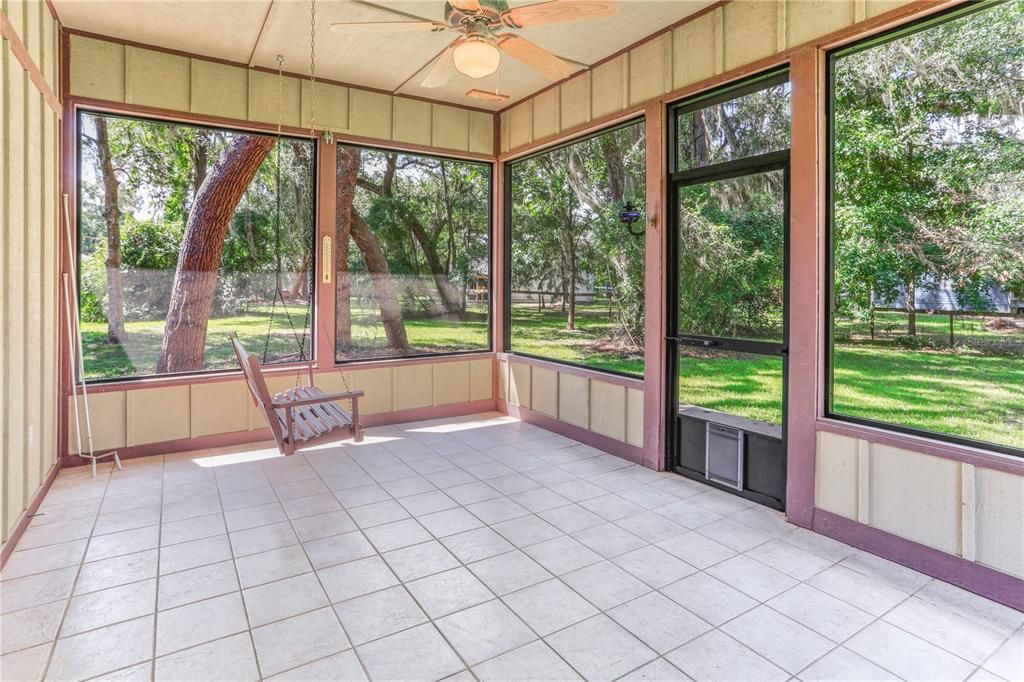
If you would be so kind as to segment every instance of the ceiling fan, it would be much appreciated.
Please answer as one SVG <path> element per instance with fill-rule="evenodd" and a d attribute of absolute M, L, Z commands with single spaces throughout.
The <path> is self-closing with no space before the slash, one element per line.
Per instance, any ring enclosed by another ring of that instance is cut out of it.
<path fill-rule="evenodd" d="M 552 0 L 509 9 L 506 0 L 449 0 L 445 4 L 444 21 L 435 21 L 362 0 L 349 1 L 402 17 L 403 21 L 357 22 L 333 23 L 330 28 L 338 32 L 434 32 L 453 31 L 461 34 L 435 60 L 420 85 L 427 88 L 440 87 L 449 81 L 455 70 L 476 80 L 496 72 L 503 53 L 527 65 L 553 81 L 564 79 L 580 68 L 557 56 L 514 32 L 518 29 L 611 16 L 616 12 L 615 0 Z"/>

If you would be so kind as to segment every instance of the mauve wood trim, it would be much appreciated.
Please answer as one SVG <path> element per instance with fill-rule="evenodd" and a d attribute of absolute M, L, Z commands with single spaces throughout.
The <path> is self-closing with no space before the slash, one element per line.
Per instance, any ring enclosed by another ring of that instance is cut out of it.
<path fill-rule="evenodd" d="M 156 455 L 173 454 L 251 443 L 272 442 L 273 436 L 269 428 L 251 430 L 143 444 L 135 446 L 105 449 L 97 453 L 101 454 L 117 450 L 120 459 L 124 460 Z M 471 402 L 434 406 L 367 415 L 360 415 L 360 423 L 364 428 L 402 423 L 469 415 L 497 411 L 495 399 L 491 398 Z M 62 462 L 64 467 L 85 466 L 89 461 L 74 455 L 65 455 Z"/>
<path fill-rule="evenodd" d="M 590 446 L 617 456 L 633 463 L 645 466 L 643 449 L 630 445 L 626 443 L 562 421 L 521 406 L 512 405 L 499 398 L 497 402 L 498 411 L 527 423 L 533 424 L 551 432 L 568 437 Z"/>
<path fill-rule="evenodd" d="M 72 226 L 73 233 L 77 218 L 77 201 L 71 201 L 76 196 L 77 156 L 75 148 L 77 136 L 77 116 L 67 94 L 69 81 L 69 37 L 63 29 L 60 33 L 60 87 L 64 109 L 64 115 L 60 123 L 61 138 L 60 142 L 61 158 L 58 222 L 59 233 L 57 243 L 59 248 L 58 297 L 58 313 L 60 317 L 58 327 L 58 417 L 57 454 L 61 463 L 68 453 L 68 436 L 70 428 L 69 398 L 74 390 L 70 378 L 71 342 L 65 321 L 67 312 L 63 294 L 63 275 L 73 271 L 74 259 L 71 253 L 77 245 L 67 243 L 63 205 L 63 194 L 68 194 L 68 218 Z"/>
<path fill-rule="evenodd" d="M 497 353 L 497 359 L 525 364 L 566 374 L 570 374 L 602 382 L 642 391 L 644 390 L 644 381 L 641 377 L 632 378 L 609 373 L 594 369 L 590 369 L 561 363 L 555 361 L 520 355 L 513 353 Z"/>
<path fill-rule="evenodd" d="M 504 289 L 508 264 L 506 260 L 506 234 L 509 227 L 505 221 L 506 193 L 506 180 L 507 168 L 505 162 L 495 162 L 492 178 L 492 228 L 491 243 L 492 265 L 491 279 L 492 331 L 492 346 L 495 351 L 503 353 L 507 350 L 505 346 L 506 336 L 506 297 Z"/>
<path fill-rule="evenodd" d="M 63 117 L 63 108 L 59 98 L 50 87 L 41 71 L 22 41 L 16 30 L 11 23 L 6 13 L 0 12 L 0 35 L 8 40 L 10 49 L 15 58 L 27 73 L 30 80 L 42 96 L 48 107 L 59 117 Z"/>
<path fill-rule="evenodd" d="M 815 509 L 813 523 L 814 531 L 980 595 L 1019 610 L 1024 610 L 1024 581 L 986 566 L 926 546 L 821 509 Z"/>
<path fill-rule="evenodd" d="M 598 117 L 551 135 L 535 139 L 529 143 L 499 155 L 499 159 L 503 162 L 511 162 L 524 157 L 533 155 L 550 148 L 568 144 L 578 138 L 583 138 L 600 132 L 604 129 L 612 127 L 643 115 L 646 110 L 646 104 L 638 104 Z"/>
<path fill-rule="evenodd" d="M 230 66 L 259 71 L 275 75 L 279 72 L 275 68 L 250 65 L 246 63 L 208 56 L 196 53 L 153 45 L 131 40 L 76 29 L 66 28 L 67 34 L 143 49 Z M 385 95 L 410 99 L 471 111 L 494 114 L 494 110 L 412 95 L 404 94 L 398 95 L 389 90 L 354 84 L 317 76 L 316 82 Z M 303 80 L 309 80 L 310 75 L 287 71 L 282 71 L 282 75 Z"/>
<path fill-rule="evenodd" d="M 815 495 L 816 436 L 815 421 L 824 408 L 819 393 L 824 381 L 823 364 L 824 298 L 821 285 L 825 277 L 825 224 L 822 199 L 825 193 L 824 172 L 824 53 L 810 46 L 793 53 L 790 68 L 792 124 L 790 160 L 789 297 L 787 304 L 789 336 L 786 419 L 787 478 L 786 495 L 786 513 L 790 522 L 809 528 L 813 519 Z"/>
<path fill-rule="evenodd" d="M 314 276 L 313 285 L 316 291 L 311 319 L 313 343 L 312 352 L 316 360 L 316 367 L 330 367 L 334 364 L 336 352 L 336 274 L 335 260 L 337 256 L 336 231 L 337 144 L 327 144 L 322 137 L 317 137 L 317 183 L 318 199 L 316 205 L 316 235 L 313 254 Z M 323 239 L 330 236 L 331 244 L 330 263 L 325 263 L 323 257 Z M 330 282 L 324 283 L 324 277 L 326 267 L 330 267 Z"/>
<path fill-rule="evenodd" d="M 909 451 L 973 465 L 977 467 L 996 470 L 1024 477 L 1024 459 L 1017 457 L 925 437 L 893 431 L 887 429 L 820 417 L 815 423 L 816 431 L 832 433 Z"/>
<path fill-rule="evenodd" d="M 645 113 L 646 159 L 646 221 L 644 265 L 645 307 L 644 357 L 643 464 L 649 468 L 663 470 L 666 464 L 666 426 L 665 421 L 667 393 L 666 358 L 667 312 L 666 261 L 668 230 L 667 175 L 668 177 L 666 107 L 658 101 L 647 104 Z M 624 234 L 623 239 L 634 238 Z"/>
<path fill-rule="evenodd" d="M 32 516 L 36 513 L 62 467 L 60 460 L 56 460 L 51 466 L 41 485 L 34 494 L 29 504 L 18 520 L 10 534 L 0 550 L 0 570 L 2 570 L 10 556 L 15 550 L 18 542 L 29 525 Z"/>
<path fill-rule="evenodd" d="M 831 49 L 882 32 L 899 25 L 958 5 L 965 4 L 971 0 L 948 0 L 941 2 L 934 0 L 919 0 L 879 15 L 747 64 L 683 87 L 672 90 L 651 100 L 667 103 L 682 99 L 741 79 L 754 74 L 787 64 L 791 55 L 803 49 L 812 48 Z M 582 124 L 507 151 L 502 158 L 513 158 L 543 147 L 555 145 L 566 139 L 574 137 L 591 128 L 588 124 Z M 604 117 L 613 118 L 627 112 L 642 110 L 649 102 L 642 102 Z M 520 100 L 498 112 L 500 114 L 531 99 L 551 86 L 547 86 L 542 90 Z M 662 33 L 664 29 L 640 41 L 642 43 L 655 38 Z"/>

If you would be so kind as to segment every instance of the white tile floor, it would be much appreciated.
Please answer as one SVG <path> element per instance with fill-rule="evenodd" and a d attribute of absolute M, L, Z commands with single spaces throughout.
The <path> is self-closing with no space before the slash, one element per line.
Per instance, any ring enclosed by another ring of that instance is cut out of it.
<path fill-rule="evenodd" d="M 363 445 L 318 449 L 285 459 L 268 449 L 239 448 L 127 461 L 123 471 L 90 478 L 85 468 L 62 472 L 1 575 L 2 680 L 152 679 L 163 680 L 441 680 L 614 680 L 819 680 L 834 679 L 1019 680 L 1024 678 L 1024 614 L 788 524 L 781 515 L 674 475 L 655 473 L 565 438 L 505 417 L 484 416 L 372 429 Z"/>

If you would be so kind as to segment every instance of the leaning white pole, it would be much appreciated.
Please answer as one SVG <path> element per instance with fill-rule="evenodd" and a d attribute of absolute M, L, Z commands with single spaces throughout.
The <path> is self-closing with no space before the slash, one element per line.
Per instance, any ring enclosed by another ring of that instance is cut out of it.
<path fill-rule="evenodd" d="M 75 422 L 75 432 L 77 447 L 76 452 L 82 455 L 81 422 L 77 397 L 74 390 L 77 385 L 77 379 L 75 369 L 75 363 L 69 354 L 68 358 L 69 360 L 68 367 L 70 382 L 72 389 L 72 393 Z M 67 335 L 70 344 L 73 335 L 73 329 L 70 296 L 69 291 L 68 273 L 64 273 L 63 280 L 67 331 Z"/>
<path fill-rule="evenodd" d="M 81 387 L 89 454 L 87 456 L 91 464 L 92 476 L 96 475 L 96 463 L 98 459 L 112 456 L 118 469 L 122 469 L 117 450 L 97 456 L 94 451 L 87 385 L 82 369 L 84 364 L 84 353 L 80 323 L 80 312 L 78 304 L 76 271 L 74 265 L 74 253 L 68 205 L 69 198 L 66 192 L 63 196 L 63 208 L 68 255 L 69 273 L 64 274 L 65 306 L 68 313 L 69 343 L 74 343 L 73 359 L 70 363 L 71 367 L 73 395 L 75 399 L 76 426 L 78 422 L 77 396 L 74 395 L 77 384 Z M 84 456 L 81 447 L 81 435 L 79 426 L 78 433 L 79 456 Z M 76 322 L 74 341 L 71 334 L 72 316 Z M 72 288 L 76 294 L 73 298 L 70 294 Z"/>

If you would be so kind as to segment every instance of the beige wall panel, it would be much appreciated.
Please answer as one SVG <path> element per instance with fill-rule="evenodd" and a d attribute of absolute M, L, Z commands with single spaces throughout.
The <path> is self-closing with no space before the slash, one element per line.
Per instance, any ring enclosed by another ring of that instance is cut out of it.
<path fill-rule="evenodd" d="M 559 87 L 560 99 L 560 129 L 565 130 L 585 123 L 590 120 L 591 102 L 591 71 L 586 71 L 565 82 Z"/>
<path fill-rule="evenodd" d="M 72 95 L 119 102 L 123 102 L 125 97 L 125 49 L 123 45 L 72 35 L 70 39 L 70 91 Z"/>
<path fill-rule="evenodd" d="M 629 91 L 631 104 L 635 104 L 658 97 L 671 89 L 672 83 L 673 46 L 671 33 L 666 33 L 645 43 L 630 51 L 629 56 L 630 70 L 630 84 Z"/>
<path fill-rule="evenodd" d="M 865 14 L 867 18 L 871 18 L 892 10 L 898 9 L 900 7 L 909 4 L 915 0 L 866 0 Z"/>
<path fill-rule="evenodd" d="M 960 550 L 960 464 L 953 461 L 906 451 L 875 443 L 871 445 L 870 472 L 870 525 L 894 534 L 946 552 L 957 554 Z"/>
<path fill-rule="evenodd" d="M 530 143 L 534 138 L 532 129 L 533 121 L 533 103 L 532 99 L 517 105 L 509 110 L 508 124 L 509 148 L 514 149 Z"/>
<path fill-rule="evenodd" d="M 6 13 L 12 26 L 16 31 L 20 38 L 24 33 L 26 6 L 26 0 L 4 0 L 2 5 L 4 13 Z"/>
<path fill-rule="evenodd" d="M 742 0 L 724 5 L 724 68 L 728 70 L 742 66 L 774 54 L 777 50 L 778 24 L 778 3 L 782 0 L 766 0 L 762 2 L 747 0 Z"/>
<path fill-rule="evenodd" d="M 278 75 L 249 69 L 248 76 L 248 120 L 274 124 L 278 123 L 279 115 L 282 126 L 300 126 L 301 92 L 301 83 L 297 78 L 285 77 L 279 82 Z"/>
<path fill-rule="evenodd" d="M 858 439 L 852 438 L 819 430 L 817 434 L 817 448 L 815 470 L 815 506 L 850 519 L 857 520 L 858 488 Z"/>
<path fill-rule="evenodd" d="M 44 10 L 43 14 L 42 37 L 42 62 L 39 66 L 46 82 L 55 93 L 58 91 L 54 77 L 57 61 L 57 46 L 56 22 L 48 10 Z"/>
<path fill-rule="evenodd" d="M 350 132 L 356 135 L 386 140 L 390 138 L 392 130 L 392 102 L 393 98 L 389 95 L 355 89 L 350 89 L 349 94 L 349 116 Z"/>
<path fill-rule="evenodd" d="M 788 0 L 786 7 L 786 28 L 787 46 L 793 47 L 846 27 L 854 23 L 854 2 L 850 0 Z"/>
<path fill-rule="evenodd" d="M 393 98 L 393 121 L 391 138 L 395 141 L 428 146 L 431 142 L 432 129 L 431 116 L 431 104 L 423 101 L 399 97 Z"/>
<path fill-rule="evenodd" d="M 440 405 L 469 402 L 470 398 L 471 368 L 469 360 L 464 362 L 448 362 L 433 364 L 433 405 Z"/>
<path fill-rule="evenodd" d="M 40 461 L 42 457 L 41 445 L 42 431 L 41 374 L 42 354 L 42 302 L 40 297 L 42 286 L 42 178 L 43 144 L 42 113 L 46 106 L 39 91 L 30 83 L 28 89 L 26 163 L 24 181 L 26 195 L 25 292 L 25 331 L 26 351 L 25 381 L 21 388 L 21 397 L 26 403 L 27 424 L 25 428 L 26 450 L 26 469 L 25 490 L 31 494 L 41 482 Z M 39 7 L 29 6 L 32 15 Z M 35 27 L 38 34 L 38 21 Z"/>
<path fill-rule="evenodd" d="M 392 368 L 377 368 L 345 372 L 349 387 L 343 387 L 338 390 L 364 390 L 364 397 L 359 400 L 360 412 L 364 414 L 378 414 L 392 411 L 393 399 Z"/>
<path fill-rule="evenodd" d="M 505 111 L 500 116 L 500 151 L 505 152 L 511 150 L 511 136 L 510 132 L 511 126 L 511 111 Z"/>
<path fill-rule="evenodd" d="M 509 372 L 509 395 L 508 402 L 513 405 L 519 405 L 527 408 L 531 408 L 531 366 L 525 363 L 511 362 Z"/>
<path fill-rule="evenodd" d="M 499 394 L 499 398 L 504 401 L 508 402 L 509 394 L 509 385 L 510 381 L 509 364 L 508 360 L 500 360 L 498 370 Z"/>
<path fill-rule="evenodd" d="M 127 400 L 125 391 L 116 392 L 89 393 L 89 406 L 93 429 L 94 450 L 103 450 L 127 446 Z M 69 396 L 68 401 L 68 451 L 73 454 L 78 452 L 73 404 Z M 88 451 L 87 434 L 84 419 L 84 402 L 79 395 L 78 399 L 81 421 L 81 437 L 83 450 Z"/>
<path fill-rule="evenodd" d="M 252 401 L 246 383 L 242 381 L 225 381 L 227 382 L 195 383 L 190 386 L 190 431 L 193 438 L 208 435 L 244 431 L 249 428 L 249 405 Z"/>
<path fill-rule="evenodd" d="M 41 30 L 42 22 L 42 13 L 48 11 L 44 4 L 43 0 L 26 0 L 24 7 L 24 31 L 19 33 L 33 61 L 39 67 L 42 63 L 42 54 L 41 50 L 42 44 Z"/>
<path fill-rule="evenodd" d="M 537 140 L 557 134 L 560 129 L 560 101 L 558 88 L 551 88 L 533 97 L 533 139 Z"/>
<path fill-rule="evenodd" d="M 677 28 L 673 32 L 674 47 L 673 52 L 673 88 L 680 88 L 711 77 L 721 72 L 723 67 L 722 9 L 719 8 Z"/>
<path fill-rule="evenodd" d="M 642 390 L 627 388 L 627 403 L 626 442 L 636 447 L 643 447 L 644 398 L 644 394 Z"/>
<path fill-rule="evenodd" d="M 190 60 L 186 57 L 128 46 L 126 46 L 126 88 L 125 101 L 131 104 L 161 108 L 187 112 L 190 106 Z"/>
<path fill-rule="evenodd" d="M 977 562 L 1024 579 L 1024 477 L 989 469 L 976 468 L 976 487 Z"/>
<path fill-rule="evenodd" d="M 250 72 L 246 69 L 192 58 L 190 67 L 191 77 L 190 109 L 192 113 L 246 120 L 248 116 L 248 80 Z"/>
<path fill-rule="evenodd" d="M 468 111 L 468 118 L 469 133 L 468 148 L 469 152 L 492 155 L 496 153 L 494 137 L 494 116 L 488 113 L 475 111 Z"/>
<path fill-rule="evenodd" d="M 393 367 L 393 404 L 396 411 L 426 407 L 431 406 L 433 401 L 433 369 L 431 364 L 421 364 L 423 365 L 399 366 Z"/>
<path fill-rule="evenodd" d="M 596 118 L 616 112 L 628 106 L 628 53 L 599 65 L 592 69 L 591 94 L 591 117 Z"/>
<path fill-rule="evenodd" d="M 190 434 L 190 388 L 186 385 L 151 389 L 135 390 L 127 393 L 127 446 L 189 438 Z"/>
<path fill-rule="evenodd" d="M 302 97 L 302 127 L 310 127 L 311 123 L 315 123 L 316 127 L 336 131 L 346 130 L 349 125 L 349 89 L 343 86 L 318 82 L 315 84 L 316 102 L 312 97 L 314 87 L 308 79 L 302 79 L 301 83 Z"/>
<path fill-rule="evenodd" d="M 470 111 L 463 109 L 437 104 L 432 104 L 432 142 L 434 146 L 463 151 L 469 150 L 469 138 L 470 134 L 469 119 Z"/>
<path fill-rule="evenodd" d="M 471 360 L 471 389 L 470 398 L 472 401 L 492 399 L 493 395 L 493 360 L 489 359 Z"/>
<path fill-rule="evenodd" d="M 587 378 L 563 372 L 559 376 L 559 390 L 558 419 L 575 426 L 582 428 L 589 428 L 590 420 L 590 382 Z"/>
<path fill-rule="evenodd" d="M 620 441 L 625 441 L 626 433 L 626 387 L 596 380 L 590 380 L 590 428 L 597 433 L 613 438 Z"/>
<path fill-rule="evenodd" d="M 533 410 L 554 418 L 558 417 L 558 372 L 553 370 L 534 366 L 532 370 L 531 385 L 531 402 Z"/>

